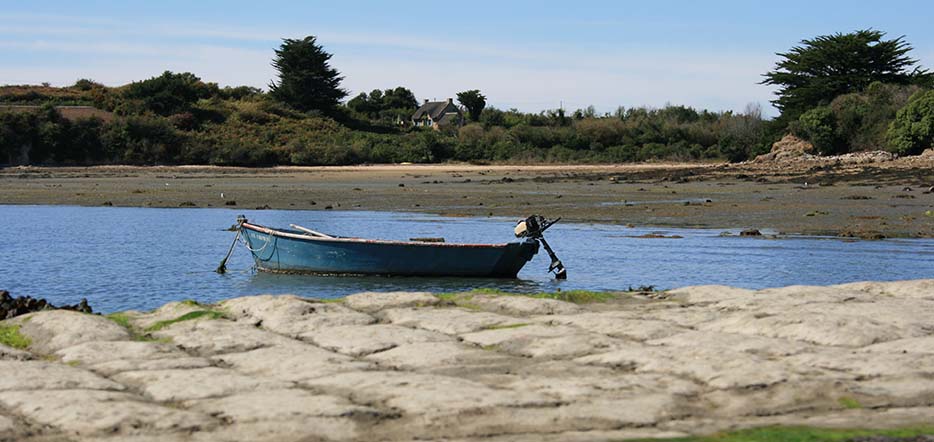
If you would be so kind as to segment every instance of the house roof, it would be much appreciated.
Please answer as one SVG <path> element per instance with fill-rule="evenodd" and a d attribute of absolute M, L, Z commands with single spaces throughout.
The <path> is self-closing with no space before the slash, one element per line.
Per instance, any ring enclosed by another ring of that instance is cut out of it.
<path fill-rule="evenodd" d="M 432 120 L 437 121 L 444 115 L 447 108 L 450 105 L 456 109 L 451 100 L 446 101 L 426 102 L 416 110 L 412 117 L 413 120 L 417 120 L 422 118 L 427 114 Z M 456 113 L 460 113 L 458 109 Z"/>

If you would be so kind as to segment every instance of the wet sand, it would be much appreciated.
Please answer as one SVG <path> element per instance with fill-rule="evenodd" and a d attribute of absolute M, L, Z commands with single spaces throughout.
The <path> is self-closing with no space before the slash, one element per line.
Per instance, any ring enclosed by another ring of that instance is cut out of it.
<path fill-rule="evenodd" d="M 655 164 L 579 166 L 455 165 L 402 165 L 335 167 L 230 168 L 210 167 L 136 167 L 48 168 L 20 167 L 0 169 L 0 204 L 35 204 L 149 207 L 219 207 L 237 210 L 263 208 L 309 210 L 362 210 L 423 212 L 453 216 L 506 216 L 518 218 L 535 213 L 570 221 L 676 227 L 771 229 L 782 233 L 902 237 L 934 237 L 934 218 L 924 213 L 934 208 L 934 194 L 924 192 L 934 184 L 934 159 L 911 159 L 864 165 L 838 165 L 822 163 L 784 164 Z"/>

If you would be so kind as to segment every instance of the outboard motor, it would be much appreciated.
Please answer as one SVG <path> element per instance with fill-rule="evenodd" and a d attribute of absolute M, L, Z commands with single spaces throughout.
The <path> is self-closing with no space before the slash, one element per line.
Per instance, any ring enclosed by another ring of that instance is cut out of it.
<path fill-rule="evenodd" d="M 554 272 L 556 279 L 567 279 L 567 274 L 566 269 L 561 261 L 556 255 L 544 238 L 543 232 L 554 224 L 560 220 L 560 218 L 550 221 L 539 215 L 532 215 L 524 220 L 520 220 L 517 224 L 514 230 L 516 237 L 520 238 L 527 237 L 538 241 L 545 249 L 551 259 L 551 263 L 548 270 L 550 272 Z"/>

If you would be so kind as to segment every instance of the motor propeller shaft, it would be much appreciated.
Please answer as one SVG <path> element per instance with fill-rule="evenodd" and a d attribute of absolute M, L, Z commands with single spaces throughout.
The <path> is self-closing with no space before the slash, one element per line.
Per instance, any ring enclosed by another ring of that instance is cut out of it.
<path fill-rule="evenodd" d="M 567 273 L 566 269 L 561 261 L 544 238 L 543 232 L 554 224 L 560 220 L 560 218 L 550 221 L 539 215 L 533 215 L 523 220 L 519 221 L 514 230 L 516 237 L 527 237 L 537 240 L 545 249 L 551 259 L 551 263 L 549 267 L 548 271 L 554 273 L 556 279 L 567 279 Z"/>

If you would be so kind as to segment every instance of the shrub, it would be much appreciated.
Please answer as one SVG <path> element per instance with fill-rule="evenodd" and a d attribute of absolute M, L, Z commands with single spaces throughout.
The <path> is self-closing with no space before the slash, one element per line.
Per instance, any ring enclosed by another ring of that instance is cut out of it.
<path fill-rule="evenodd" d="M 798 128 L 801 132 L 799 135 L 811 142 L 819 153 L 823 155 L 829 155 L 837 153 L 841 150 L 841 144 L 836 133 L 836 120 L 831 109 L 826 106 L 822 106 L 810 110 L 802 114 L 799 118 L 799 123 Z"/>
<path fill-rule="evenodd" d="M 153 116 L 139 116 L 115 119 L 103 132 L 102 139 L 107 148 L 106 154 L 112 162 L 122 164 L 144 165 L 161 164 L 177 164 L 181 156 L 184 139 L 181 135 L 167 119 Z"/>
<path fill-rule="evenodd" d="M 889 127 L 887 135 L 890 149 L 894 152 L 900 154 L 917 154 L 928 148 L 934 147 L 934 89 L 916 93 L 905 107 L 898 111 L 894 120 Z"/>

